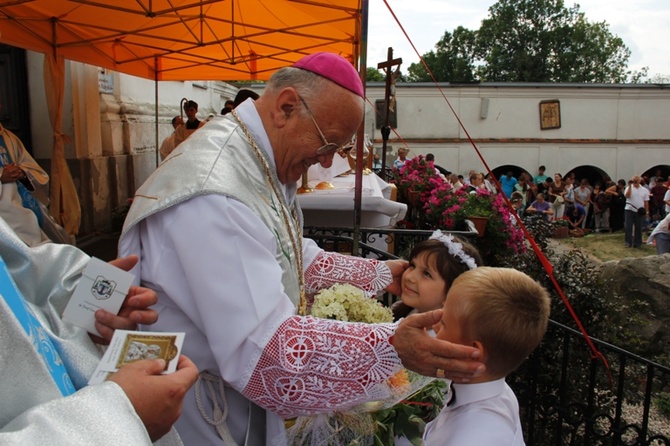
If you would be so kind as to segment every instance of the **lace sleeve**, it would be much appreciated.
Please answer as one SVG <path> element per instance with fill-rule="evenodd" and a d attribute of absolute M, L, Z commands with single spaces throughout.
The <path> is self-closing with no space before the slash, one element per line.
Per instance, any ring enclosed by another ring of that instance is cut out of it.
<path fill-rule="evenodd" d="M 372 324 L 350 323 L 307 317 L 291 316 L 281 325 L 264 349 L 247 385 L 243 392 L 245 396 L 265 408 L 287 418 L 295 416 L 346 409 L 362 402 L 387 398 L 390 393 L 385 381 L 402 367 L 401 362 L 389 340 L 395 330 L 394 324 Z"/>
<path fill-rule="evenodd" d="M 372 259 L 368 259 L 331 252 L 322 251 L 305 270 L 305 282 L 306 292 L 310 295 L 338 283 L 348 283 L 356 286 L 364 291 L 369 295 L 373 295 L 387 287 L 393 280 L 391 272 L 384 262 Z"/>

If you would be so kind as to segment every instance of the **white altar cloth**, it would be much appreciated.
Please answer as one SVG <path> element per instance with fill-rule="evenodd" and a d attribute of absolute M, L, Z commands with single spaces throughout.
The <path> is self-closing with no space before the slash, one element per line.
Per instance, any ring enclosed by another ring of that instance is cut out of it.
<path fill-rule="evenodd" d="M 336 188 L 331 190 L 318 190 L 314 188 L 320 181 L 313 178 L 310 172 L 308 185 L 312 188 L 314 192 L 298 195 L 298 199 L 304 215 L 304 226 L 354 227 L 354 201 L 355 177 L 353 173 L 345 176 L 332 178 L 331 182 Z M 397 221 L 403 219 L 407 211 L 407 204 L 390 201 L 391 186 L 376 175 L 371 174 L 362 176 L 361 213 L 361 227 L 384 228 L 393 227 Z"/>

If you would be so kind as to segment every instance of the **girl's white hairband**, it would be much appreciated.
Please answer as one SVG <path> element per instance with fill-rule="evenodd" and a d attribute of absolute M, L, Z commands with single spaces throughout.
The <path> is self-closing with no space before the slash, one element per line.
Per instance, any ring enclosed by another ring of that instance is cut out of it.
<path fill-rule="evenodd" d="M 448 249 L 449 253 L 453 256 L 458 258 L 472 270 L 478 267 L 475 261 L 472 257 L 465 253 L 463 249 L 463 245 L 455 240 L 451 234 L 445 234 L 440 230 L 435 230 L 429 239 L 434 239 L 438 240 L 444 244 Z"/>

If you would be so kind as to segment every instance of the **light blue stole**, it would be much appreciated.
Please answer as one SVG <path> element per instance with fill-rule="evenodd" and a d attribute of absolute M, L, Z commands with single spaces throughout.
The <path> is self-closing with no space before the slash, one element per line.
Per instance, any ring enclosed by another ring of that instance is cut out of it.
<path fill-rule="evenodd" d="M 4 299 L 27 334 L 33 345 L 42 358 L 53 379 L 63 395 L 66 396 L 73 394 L 76 390 L 60 357 L 44 328 L 33 313 L 10 275 L 4 260 L 0 256 L 0 294 Z"/>
<path fill-rule="evenodd" d="M 22 182 L 18 181 L 16 182 L 18 190 L 21 197 L 23 206 L 26 208 L 31 210 L 36 216 L 40 227 L 42 227 L 44 219 L 44 216 L 38 202 L 31 192 Z M 12 159 L 3 136 L 0 134 L 0 148 L 5 153 L 0 153 L 0 166 L 4 166 L 14 162 Z"/>

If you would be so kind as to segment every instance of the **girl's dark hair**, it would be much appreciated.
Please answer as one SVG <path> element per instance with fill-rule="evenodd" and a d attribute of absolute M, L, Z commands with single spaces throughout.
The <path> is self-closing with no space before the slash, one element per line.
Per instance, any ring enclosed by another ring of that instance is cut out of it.
<path fill-rule="evenodd" d="M 409 256 L 410 260 L 415 258 L 421 254 L 425 253 L 430 257 L 435 258 L 435 266 L 445 283 L 447 290 L 450 288 L 454 280 L 461 274 L 469 270 L 468 266 L 462 262 L 460 258 L 449 253 L 448 248 L 441 241 L 434 239 L 430 239 L 421 242 L 414 246 Z M 473 245 L 459 237 L 454 236 L 454 241 L 462 244 L 462 248 L 465 253 L 474 259 L 477 266 L 483 266 L 483 261 L 478 251 Z"/>

